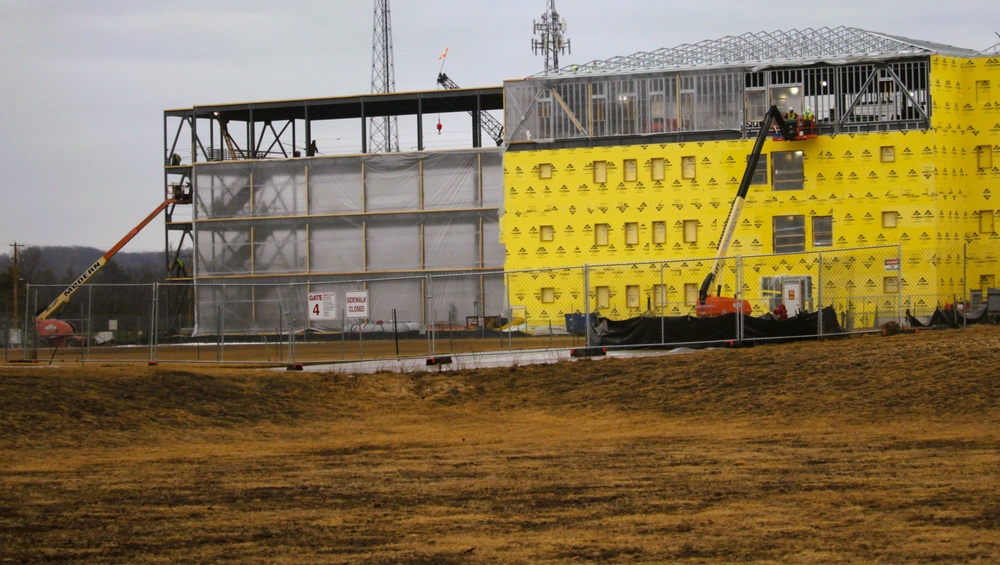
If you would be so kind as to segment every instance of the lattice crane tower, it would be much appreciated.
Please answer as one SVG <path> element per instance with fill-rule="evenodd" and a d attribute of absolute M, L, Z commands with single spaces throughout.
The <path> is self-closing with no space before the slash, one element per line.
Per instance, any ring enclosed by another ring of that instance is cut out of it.
<path fill-rule="evenodd" d="M 542 14 L 541 21 L 533 21 L 534 33 L 539 36 L 532 39 L 532 49 L 536 55 L 540 53 L 545 57 L 545 73 L 554 71 L 559 69 L 558 54 L 570 52 L 570 40 L 565 35 L 567 26 L 565 20 L 561 20 L 555 6 L 555 0 L 548 0 L 546 12 Z"/>
<path fill-rule="evenodd" d="M 391 23 L 389 0 L 375 0 L 373 21 L 372 77 L 371 90 L 372 94 L 395 92 L 394 68 L 391 32 Z M 398 129 L 398 121 L 396 116 L 370 118 L 369 152 L 399 152 Z"/>

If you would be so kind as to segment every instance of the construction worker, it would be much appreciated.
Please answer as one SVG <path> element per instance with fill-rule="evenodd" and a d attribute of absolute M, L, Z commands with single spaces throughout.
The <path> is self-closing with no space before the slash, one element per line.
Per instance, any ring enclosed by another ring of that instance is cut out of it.
<path fill-rule="evenodd" d="M 791 123 L 797 122 L 798 116 L 794 109 L 790 107 L 784 117 L 786 122 L 793 122 Z"/>
<path fill-rule="evenodd" d="M 807 122 L 811 122 L 815 120 L 815 114 L 810 110 L 812 109 L 807 107 L 802 117 L 803 120 Z"/>

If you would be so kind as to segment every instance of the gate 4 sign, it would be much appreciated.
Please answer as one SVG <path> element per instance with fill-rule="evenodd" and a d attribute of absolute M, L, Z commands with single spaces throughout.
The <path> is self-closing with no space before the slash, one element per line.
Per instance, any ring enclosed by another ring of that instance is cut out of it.
<path fill-rule="evenodd" d="M 346 315 L 347 319 L 367 319 L 369 316 L 368 301 L 368 291 L 354 291 L 345 293 Z"/>
<path fill-rule="evenodd" d="M 314 321 L 336 319 L 338 316 L 337 302 L 335 293 L 310 293 L 308 296 L 309 319 Z"/>

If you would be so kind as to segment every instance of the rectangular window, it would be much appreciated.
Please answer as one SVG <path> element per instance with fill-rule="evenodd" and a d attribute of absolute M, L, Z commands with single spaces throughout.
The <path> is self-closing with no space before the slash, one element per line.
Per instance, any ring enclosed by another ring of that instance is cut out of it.
<path fill-rule="evenodd" d="M 607 183 L 607 161 L 594 161 L 593 166 L 593 181 L 596 183 Z"/>
<path fill-rule="evenodd" d="M 786 253 L 801 252 L 805 250 L 805 215 L 789 215 L 787 216 L 777 216 L 773 217 L 773 241 L 775 253 Z"/>
<path fill-rule="evenodd" d="M 894 146 L 882 146 L 880 149 L 880 160 L 884 163 L 895 162 L 895 150 Z"/>
<path fill-rule="evenodd" d="M 812 218 L 812 243 L 813 247 L 829 247 L 833 245 L 833 220 L 832 216 L 816 216 Z"/>
<path fill-rule="evenodd" d="M 651 179 L 655 181 L 665 179 L 665 166 L 663 158 L 652 158 L 651 161 Z"/>
<path fill-rule="evenodd" d="M 891 294 L 898 293 L 899 289 L 899 280 L 897 276 L 885 276 L 883 280 L 883 289 L 884 293 Z"/>
<path fill-rule="evenodd" d="M 600 246 L 607 246 L 609 242 L 609 228 L 608 224 L 602 224 L 596 224 L 594 229 L 595 245 Z"/>
<path fill-rule="evenodd" d="M 977 156 L 977 166 L 979 171 L 990 171 L 992 168 L 992 146 L 988 145 L 981 145 L 976 148 Z"/>
<path fill-rule="evenodd" d="M 538 165 L 538 173 L 540 179 L 548 179 L 552 178 L 552 163 L 542 163 Z"/>
<path fill-rule="evenodd" d="M 767 159 L 767 155 L 761 154 L 751 180 L 751 185 L 766 185 L 768 181 Z M 749 163 L 750 156 L 747 156 L 747 162 Z"/>
<path fill-rule="evenodd" d="M 608 286 L 597 286 L 596 289 L 596 308 L 601 309 L 605 309 L 609 308 L 610 300 L 610 290 Z"/>
<path fill-rule="evenodd" d="M 638 245 L 639 241 L 639 236 L 638 232 L 639 230 L 637 222 L 629 222 L 625 224 L 625 241 L 626 245 Z"/>
<path fill-rule="evenodd" d="M 685 283 L 684 286 L 685 306 L 693 306 L 697 305 L 698 301 L 699 289 L 699 285 L 695 283 Z"/>
<path fill-rule="evenodd" d="M 623 167 L 624 181 L 629 182 L 633 182 L 637 181 L 637 161 L 634 159 L 626 159 L 623 163 Z"/>
<path fill-rule="evenodd" d="M 627 285 L 626 288 L 626 300 L 628 308 L 640 308 L 640 294 L 638 285 Z"/>
<path fill-rule="evenodd" d="M 684 243 L 697 243 L 697 220 L 685 220 L 683 224 L 684 234 Z"/>
<path fill-rule="evenodd" d="M 995 232 L 994 215 L 994 210 L 980 210 L 980 233 L 991 234 Z"/>
<path fill-rule="evenodd" d="M 655 244 L 666 244 L 666 221 L 654 221 L 652 224 L 652 242 Z"/>
<path fill-rule="evenodd" d="M 772 189 L 776 191 L 783 190 L 802 190 L 804 185 L 804 176 L 803 155 L 803 151 L 789 151 L 785 152 L 771 152 L 772 179 Z"/>
<path fill-rule="evenodd" d="M 897 225 L 897 211 L 882 211 L 882 224 L 883 228 L 895 228 Z"/>
<path fill-rule="evenodd" d="M 661 308 L 666 306 L 666 285 L 659 284 L 657 285 L 653 285 L 653 306 L 656 308 Z"/>
<path fill-rule="evenodd" d="M 554 230 L 553 226 L 549 225 L 540 226 L 539 232 L 541 241 L 554 241 Z"/>
<path fill-rule="evenodd" d="M 682 156 L 682 179 L 692 179 L 696 178 L 696 165 L 694 156 Z"/>
<path fill-rule="evenodd" d="M 541 290 L 541 302 L 546 304 L 550 304 L 555 302 L 554 289 L 553 287 L 542 287 Z"/>

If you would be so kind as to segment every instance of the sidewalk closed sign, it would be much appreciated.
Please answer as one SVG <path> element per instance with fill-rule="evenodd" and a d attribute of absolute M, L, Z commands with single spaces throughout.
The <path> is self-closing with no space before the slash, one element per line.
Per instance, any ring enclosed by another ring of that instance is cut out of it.
<path fill-rule="evenodd" d="M 366 319 L 369 317 L 368 302 L 368 291 L 355 291 L 351 292 L 346 292 L 345 300 L 346 308 L 346 317 L 349 319 Z"/>
<path fill-rule="evenodd" d="M 336 297 L 336 293 L 310 293 L 308 297 L 309 319 L 313 321 L 329 320 L 338 318 L 338 313 Z"/>

